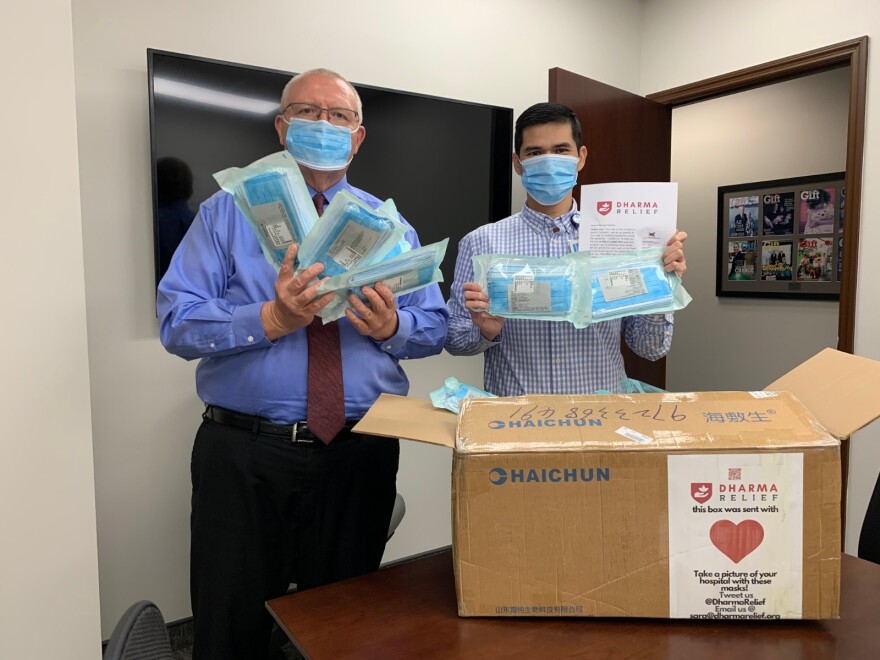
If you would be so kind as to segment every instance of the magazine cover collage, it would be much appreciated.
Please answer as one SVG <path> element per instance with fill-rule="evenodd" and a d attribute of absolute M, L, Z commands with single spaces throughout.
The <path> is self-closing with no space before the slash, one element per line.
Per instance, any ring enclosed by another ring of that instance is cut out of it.
<path fill-rule="evenodd" d="M 845 222 L 845 189 L 843 173 L 723 187 L 719 189 L 719 249 L 717 291 L 718 295 L 741 295 L 832 298 L 838 296 L 842 265 L 842 247 Z"/>

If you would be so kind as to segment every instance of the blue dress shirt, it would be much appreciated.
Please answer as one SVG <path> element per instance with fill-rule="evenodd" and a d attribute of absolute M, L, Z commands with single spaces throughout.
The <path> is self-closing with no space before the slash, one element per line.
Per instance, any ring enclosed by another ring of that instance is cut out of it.
<path fill-rule="evenodd" d="M 159 285 L 157 299 L 161 341 L 168 351 L 187 359 L 201 359 L 196 372 L 197 392 L 203 402 L 266 418 L 275 423 L 288 424 L 306 419 L 307 383 L 307 341 L 305 328 L 270 342 L 265 335 L 259 313 L 264 302 L 274 299 L 275 271 L 264 258 L 256 235 L 227 192 L 220 191 L 204 202 Z M 396 335 L 381 343 L 360 334 L 345 318 L 339 320 L 346 418 L 359 420 L 382 392 L 406 395 L 409 384 L 398 360 L 430 356 L 441 352 L 446 335 L 448 314 L 437 284 L 397 298 L 399 325 Z M 382 201 L 348 184 L 345 178 L 323 193 L 330 203 L 338 190 L 345 189 L 375 209 Z M 414 228 L 405 235 L 413 247 L 420 246 Z"/>
<path fill-rule="evenodd" d="M 620 345 L 622 336 L 635 353 L 649 360 L 657 360 L 667 353 L 671 345 L 673 326 L 673 314 L 631 316 L 593 324 L 579 330 L 570 323 L 523 319 L 506 319 L 499 335 L 492 342 L 484 338 L 464 306 L 463 283 L 476 281 L 471 257 L 482 254 L 508 254 L 541 257 L 561 257 L 572 249 L 579 239 L 579 214 L 574 203 L 571 210 L 555 219 L 524 206 L 521 212 L 508 218 L 482 227 L 468 234 L 461 240 L 448 305 L 450 317 L 446 349 L 454 355 L 473 355 L 484 352 L 484 389 L 499 396 L 514 396 L 526 394 L 586 394 L 601 390 L 620 392 L 626 376 Z"/>

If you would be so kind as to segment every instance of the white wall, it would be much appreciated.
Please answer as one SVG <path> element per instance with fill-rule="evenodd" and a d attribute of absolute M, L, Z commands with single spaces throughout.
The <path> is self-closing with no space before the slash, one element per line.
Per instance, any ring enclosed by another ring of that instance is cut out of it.
<path fill-rule="evenodd" d="M 189 616 L 187 576 L 190 450 L 200 410 L 193 383 L 194 366 L 164 353 L 158 341 L 154 311 L 146 65 L 145 48 L 151 47 L 279 69 L 300 70 L 321 65 L 337 69 L 354 82 L 510 107 L 517 113 L 548 96 L 548 68 L 559 66 L 635 92 L 639 86 L 640 3 L 569 0 L 449 0 L 443 3 L 331 0 L 319 4 L 274 0 L 204 3 L 163 0 L 147 3 L 74 0 L 73 13 L 81 187 L 95 459 L 102 617 L 104 636 L 127 604 L 142 597 L 156 600 L 169 620 Z M 412 445 L 404 448 L 398 485 L 408 504 L 407 518 L 390 544 L 386 559 L 450 543 L 449 456 L 445 450 Z M 407 366 L 415 395 L 425 395 L 451 373 L 471 382 L 481 381 L 480 360 L 442 356 Z M 525 199 L 516 182 L 514 207 Z"/>
<path fill-rule="evenodd" d="M 708 2 L 701 0 L 645 0 L 642 21 L 642 93 L 647 94 L 865 35 L 872 39 L 869 50 L 863 191 L 855 337 L 855 353 L 880 360 L 880 308 L 868 300 L 875 298 L 878 283 L 873 246 L 880 244 L 880 226 L 871 210 L 880 207 L 880 187 L 876 186 L 880 153 L 880 111 L 873 100 L 880 78 L 875 38 L 880 36 L 880 4 L 869 0 L 840 0 L 834 3 L 817 0 L 742 0 L 736 3 Z M 846 523 L 846 550 L 854 555 L 865 510 L 880 468 L 880 424 L 875 424 L 852 438 Z"/>
<path fill-rule="evenodd" d="M 0 658 L 97 658 L 100 654 L 97 546 L 82 241 L 78 174 L 71 7 L 69 0 L 5 5 L 0 32 L 0 78 L 3 82 L 3 102 L 0 108 L 0 144 L 4 145 L 0 177 L 3 182 L 4 204 L 0 253 L 0 277 L 4 283 L 4 320 L 0 327 L 0 342 L 4 348 L 0 413 L 3 423 L 0 473 Z"/>
<path fill-rule="evenodd" d="M 667 385 L 672 391 L 711 390 L 758 390 L 821 350 L 837 346 L 838 305 L 837 301 L 781 300 L 715 297 L 717 221 L 717 190 L 719 186 L 841 171 L 845 170 L 849 79 L 849 69 L 839 69 L 673 109 L 671 180 L 679 182 L 679 226 L 689 233 L 687 248 L 690 264 L 685 283 L 694 300 L 687 310 L 676 316 L 675 340 L 668 360 Z"/>

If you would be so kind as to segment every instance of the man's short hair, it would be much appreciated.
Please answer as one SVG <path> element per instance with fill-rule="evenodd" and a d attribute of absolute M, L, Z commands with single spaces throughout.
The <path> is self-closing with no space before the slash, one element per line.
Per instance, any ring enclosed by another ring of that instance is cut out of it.
<path fill-rule="evenodd" d="M 515 150 L 518 155 L 522 146 L 524 130 L 530 126 L 553 123 L 570 123 L 572 133 L 577 150 L 582 146 L 582 135 L 581 126 L 577 116 L 571 108 L 561 104 L 545 102 L 536 104 L 528 108 L 517 118 L 515 126 Z"/>
<path fill-rule="evenodd" d="M 325 68 L 314 68 L 293 76 L 287 83 L 283 89 L 281 97 L 281 104 L 280 111 L 284 111 L 284 105 L 289 89 L 294 83 L 303 78 L 316 75 L 323 75 L 338 79 L 344 83 L 351 91 L 355 97 L 356 105 L 355 109 L 358 113 L 360 122 L 363 123 L 363 110 L 361 98 L 356 88 L 342 75 L 332 70 Z"/>

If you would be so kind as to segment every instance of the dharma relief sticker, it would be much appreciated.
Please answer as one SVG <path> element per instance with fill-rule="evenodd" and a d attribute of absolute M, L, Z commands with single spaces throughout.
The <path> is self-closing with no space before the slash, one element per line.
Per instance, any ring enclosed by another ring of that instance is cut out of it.
<path fill-rule="evenodd" d="M 670 455 L 667 460 L 668 478 L 670 618 L 717 619 L 773 619 L 802 617 L 803 561 L 803 453 L 762 453 L 758 454 L 700 455 Z"/>

